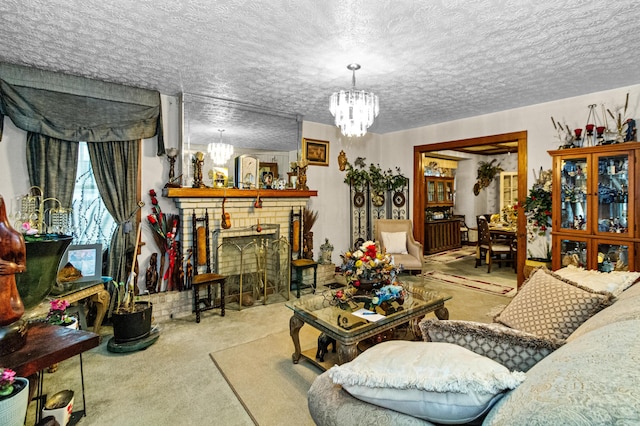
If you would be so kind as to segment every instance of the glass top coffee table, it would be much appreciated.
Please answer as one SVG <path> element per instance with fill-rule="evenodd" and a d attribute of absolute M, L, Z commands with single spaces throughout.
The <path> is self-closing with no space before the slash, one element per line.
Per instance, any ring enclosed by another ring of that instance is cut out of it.
<path fill-rule="evenodd" d="M 355 311 L 364 307 L 364 302 L 354 303 L 347 310 L 331 303 L 332 298 L 329 293 L 313 295 L 285 303 L 294 312 L 290 320 L 290 333 L 296 350 L 292 355 L 293 362 L 297 364 L 302 356 L 322 368 L 326 367 L 315 360 L 315 350 L 304 353 L 300 350 L 299 333 L 302 326 L 306 323 L 337 341 L 338 365 L 354 359 L 358 353 L 357 343 L 383 332 L 414 320 L 420 320 L 428 313 L 433 311 L 439 319 L 446 320 L 450 316 L 444 303 L 452 298 L 448 295 L 426 289 L 415 288 L 406 288 L 407 293 L 402 304 L 397 301 L 390 302 L 390 308 L 385 311 L 377 306 L 374 311 L 385 316 L 377 321 L 370 321 L 360 316 L 353 315 Z"/>

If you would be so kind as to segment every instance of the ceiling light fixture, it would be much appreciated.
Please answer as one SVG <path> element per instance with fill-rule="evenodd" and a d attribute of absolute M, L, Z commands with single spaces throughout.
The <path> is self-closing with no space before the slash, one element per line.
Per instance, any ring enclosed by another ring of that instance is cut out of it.
<path fill-rule="evenodd" d="M 330 112 L 335 118 L 335 125 L 340 128 L 342 134 L 348 137 L 359 137 L 363 136 L 367 133 L 367 129 L 372 125 L 379 112 L 379 105 L 378 96 L 373 93 L 362 90 L 356 90 L 356 84 L 355 71 L 361 68 L 359 64 L 348 64 L 347 68 L 353 72 L 351 90 L 343 90 L 333 93 L 330 98 Z"/>
<path fill-rule="evenodd" d="M 232 145 L 228 144 L 222 142 L 222 133 L 226 130 L 222 129 L 217 129 L 220 133 L 219 142 L 217 143 L 209 143 L 207 149 L 211 159 L 215 165 L 222 166 L 226 164 L 233 154 L 234 150 Z"/>

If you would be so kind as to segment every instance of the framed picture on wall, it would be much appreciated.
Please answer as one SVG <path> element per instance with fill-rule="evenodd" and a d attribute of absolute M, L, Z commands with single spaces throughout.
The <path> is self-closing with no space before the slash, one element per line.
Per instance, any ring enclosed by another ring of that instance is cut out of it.
<path fill-rule="evenodd" d="M 316 140 L 303 138 L 303 142 L 302 146 L 303 152 L 310 165 L 327 166 L 329 165 L 329 141 Z"/>

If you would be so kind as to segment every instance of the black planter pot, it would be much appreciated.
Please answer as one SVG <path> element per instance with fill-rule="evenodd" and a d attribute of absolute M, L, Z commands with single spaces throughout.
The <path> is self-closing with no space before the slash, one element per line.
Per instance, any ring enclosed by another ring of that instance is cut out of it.
<path fill-rule="evenodd" d="M 145 302 L 136 302 L 136 312 L 113 313 L 111 318 L 113 327 L 114 339 L 115 343 L 123 343 L 135 341 L 149 336 L 151 327 L 152 309 L 152 304 Z"/>

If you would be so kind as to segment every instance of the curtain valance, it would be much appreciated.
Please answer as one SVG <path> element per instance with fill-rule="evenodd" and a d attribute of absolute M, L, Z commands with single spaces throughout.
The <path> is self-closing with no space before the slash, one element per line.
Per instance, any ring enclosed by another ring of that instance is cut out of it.
<path fill-rule="evenodd" d="M 159 92 L 31 68 L 8 64 L 0 63 L 0 141 L 2 137 L 2 127 L 4 115 L 9 116 L 16 126 L 24 130 L 70 141 L 103 142 L 143 139 L 158 135 L 157 155 L 164 154 L 161 105 Z"/>

